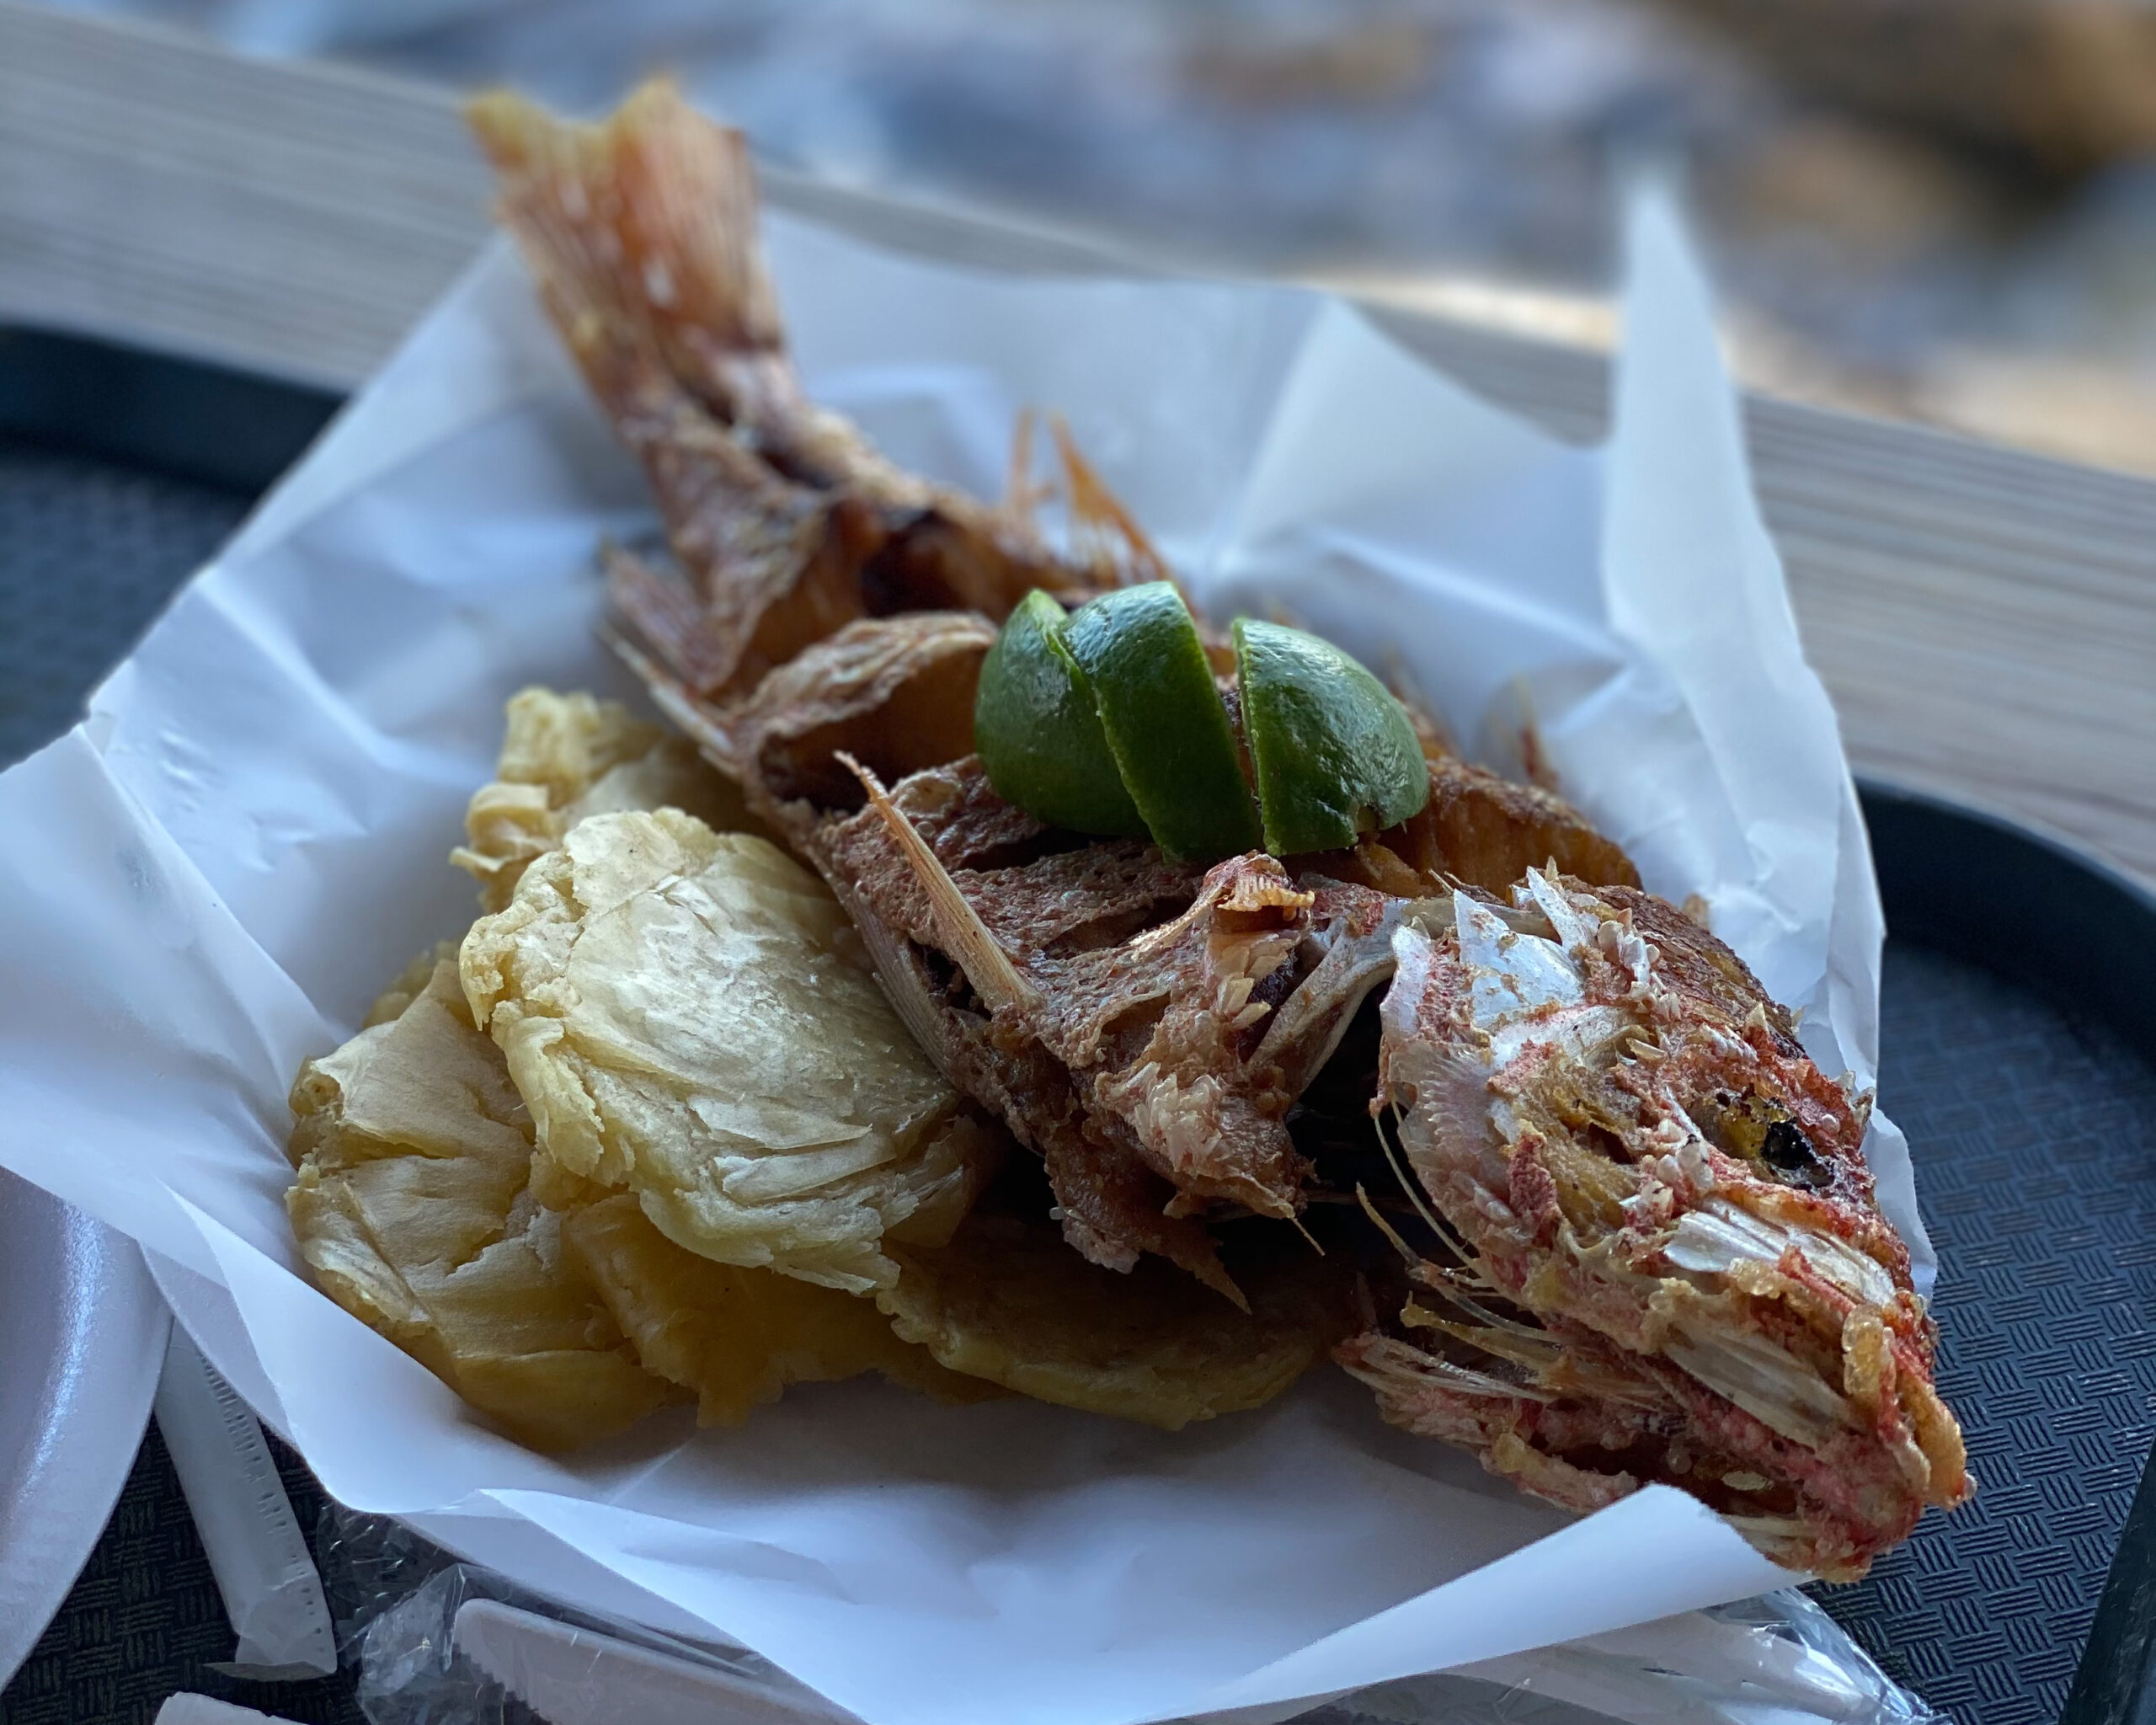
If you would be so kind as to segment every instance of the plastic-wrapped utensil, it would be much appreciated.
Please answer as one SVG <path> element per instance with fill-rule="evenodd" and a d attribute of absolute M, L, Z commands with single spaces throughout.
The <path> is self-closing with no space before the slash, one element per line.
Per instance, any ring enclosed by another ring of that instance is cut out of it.
<path fill-rule="evenodd" d="M 838 1725 L 851 1717 L 747 1649 L 698 1645 L 557 1607 L 478 1567 L 456 1562 L 389 1519 L 355 1515 L 332 1506 L 318 1535 L 346 1663 L 356 1667 L 359 1703 L 372 1725 L 502 1725 L 526 1706 L 555 1725 L 596 1725 L 616 1719 L 714 1721 L 720 1725 Z M 1928 1725 L 1938 1717 L 1919 1698 L 1895 1685 L 1818 1605 L 1795 1590 L 1355 1693 L 1303 1716 L 1309 1725 Z"/>
<path fill-rule="evenodd" d="M 183 1330 L 174 1324 L 152 1407 L 237 1641 L 232 1659 L 211 1667 L 227 1674 L 261 1681 L 296 1680 L 322 1676 L 337 1669 L 335 1639 L 319 1576 L 258 1423 L 230 1386 L 206 1363 Z"/>

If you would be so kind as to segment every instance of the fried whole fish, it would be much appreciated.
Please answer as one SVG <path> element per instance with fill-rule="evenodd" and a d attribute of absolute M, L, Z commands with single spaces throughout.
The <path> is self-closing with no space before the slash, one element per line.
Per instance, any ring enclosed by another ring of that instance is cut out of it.
<path fill-rule="evenodd" d="M 1154 1253 L 1245 1305 L 1215 1242 L 1232 1218 L 1296 1219 L 1315 1189 L 1294 1117 L 1315 1107 L 1392 1112 L 1429 1238 L 1410 1247 L 1399 1210 L 1371 1215 L 1410 1262 L 1415 1295 L 1338 1350 L 1395 1422 L 1465 1445 L 1530 1491 L 1583 1509 L 1657 1480 L 1694 1490 L 1782 1562 L 1848 1575 L 1967 1487 L 1957 1429 L 1929 1386 L 1933 1332 L 1858 1151 L 1867 1106 L 1822 1076 L 1735 955 L 1667 905 L 1641 894 L 1630 860 L 1565 802 L 1428 748 L 1433 796 L 1422 814 L 1344 853 L 1177 865 L 1149 845 L 1054 830 L 996 796 L 970 750 L 973 701 L 996 619 L 1036 585 L 1071 598 L 1166 570 L 1065 440 L 1063 466 L 1077 549 L 1051 547 L 1019 502 L 985 506 L 899 474 L 847 425 L 808 403 L 789 364 L 757 250 L 746 146 L 654 86 L 600 128 L 568 126 L 511 98 L 483 98 L 474 120 L 502 175 L 502 211 L 598 398 L 651 477 L 678 569 L 610 555 L 615 644 L 664 708 L 840 897 L 905 1024 L 943 1073 L 1043 1159 L 1065 1240 L 1094 1263 L 1125 1271 Z M 1376 1011 L 1375 1077 L 1318 1081 Z"/>

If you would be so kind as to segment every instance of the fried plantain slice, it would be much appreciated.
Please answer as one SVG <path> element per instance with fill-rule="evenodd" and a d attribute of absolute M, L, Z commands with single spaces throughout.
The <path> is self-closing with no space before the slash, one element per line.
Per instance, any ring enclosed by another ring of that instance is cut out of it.
<path fill-rule="evenodd" d="M 947 1402 L 975 1402 L 1004 1393 L 995 1386 L 943 1369 L 925 1349 L 898 1339 L 889 1320 L 868 1300 L 766 1270 L 737 1268 L 700 1257 L 673 1243 L 644 1215 L 633 1196 L 622 1193 L 577 1210 L 563 1223 L 564 1243 L 650 1370 L 696 1393 L 699 1425 L 739 1425 L 757 1405 L 775 1401 L 789 1384 L 841 1381 L 872 1371 Z"/>
<path fill-rule="evenodd" d="M 1247 1315 L 1163 1260 L 1145 1258 L 1127 1274 L 1092 1264 L 1071 1250 L 1052 1220 L 985 1212 L 970 1215 L 942 1249 L 894 1248 L 901 1269 L 896 1284 L 875 1296 L 899 1337 L 923 1346 L 944 1365 L 1046 1402 L 1175 1430 L 1193 1422 L 1258 1407 L 1285 1389 L 1352 1327 L 1348 1276 L 1287 1228 L 1254 1224 L 1273 1237 L 1230 1261 L 1252 1306 Z"/>

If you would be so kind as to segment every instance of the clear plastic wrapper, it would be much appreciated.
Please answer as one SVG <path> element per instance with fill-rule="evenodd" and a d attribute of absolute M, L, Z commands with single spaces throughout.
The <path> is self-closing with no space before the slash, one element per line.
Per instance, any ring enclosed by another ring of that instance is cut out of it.
<path fill-rule="evenodd" d="M 651 1719 L 659 1706 L 624 1690 L 624 1660 L 608 1655 L 616 1646 L 656 1655 L 669 1664 L 698 1668 L 731 1698 L 744 1698 L 772 1719 L 797 1719 L 819 1725 L 840 1716 L 822 1699 L 751 1651 L 691 1642 L 557 1605 L 483 1567 L 460 1562 L 389 1518 L 356 1514 L 332 1503 L 325 1506 L 316 1531 L 317 1552 L 336 1624 L 340 1661 L 355 1676 L 356 1700 L 371 1725 L 515 1725 L 540 1716 L 488 1671 L 458 1632 L 470 1605 L 486 1601 L 581 1632 L 558 1644 L 589 1655 L 589 1712 L 579 1717 Z M 555 1725 L 579 1725 L 564 1716 Z"/>
<path fill-rule="evenodd" d="M 360 1515 L 329 1504 L 315 1536 L 344 1665 L 355 1673 L 358 1701 L 371 1725 L 517 1725 L 538 1717 L 571 1725 L 622 1717 L 651 1721 L 681 1695 L 677 1667 L 702 1673 L 735 1718 L 796 1719 L 814 1725 L 842 1715 L 767 1661 L 746 1650 L 691 1642 L 558 1605 L 480 1566 L 461 1562 L 388 1518 Z M 1790 1590 L 1465 1668 L 1369 1687 L 1301 1715 L 1306 1725 L 1928 1725 L 1940 1716 L 1892 1680 L 1817 1603 L 1800 1591 Z M 542 1619 L 565 1630 L 542 1649 L 557 1662 L 542 1674 L 571 1711 L 537 1714 L 469 1645 L 477 1602 L 507 1607 L 494 1621 Z M 639 1682 L 654 1682 L 667 1693 L 637 1694 Z"/>

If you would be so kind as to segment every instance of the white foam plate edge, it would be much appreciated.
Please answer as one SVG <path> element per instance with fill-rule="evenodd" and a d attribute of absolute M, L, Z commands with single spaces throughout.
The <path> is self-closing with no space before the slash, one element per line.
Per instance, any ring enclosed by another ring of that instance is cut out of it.
<path fill-rule="evenodd" d="M 134 1242 L 0 1168 L 0 1685 L 13 1676 L 58 1610 L 104 1528 L 141 1446 L 164 1355 L 170 1316 Z"/>

